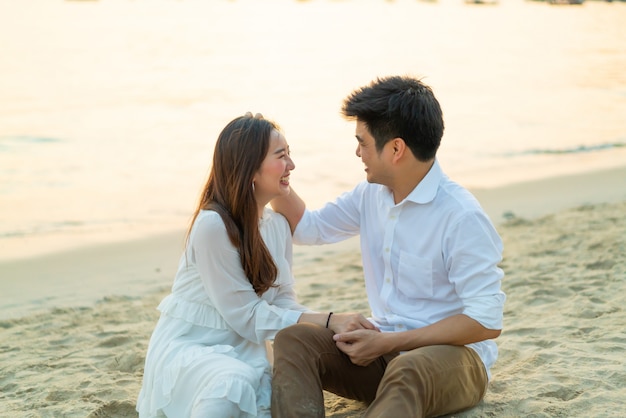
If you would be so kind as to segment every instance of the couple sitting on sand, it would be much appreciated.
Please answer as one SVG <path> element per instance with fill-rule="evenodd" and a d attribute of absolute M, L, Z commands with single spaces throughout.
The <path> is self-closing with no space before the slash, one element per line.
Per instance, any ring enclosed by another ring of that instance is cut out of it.
<path fill-rule="evenodd" d="M 192 221 L 172 291 L 159 305 L 161 315 L 149 343 L 142 386 L 137 407 L 140 417 L 324 417 L 323 390 L 367 403 L 366 417 L 415 417 L 443 415 L 475 406 L 483 397 L 498 353 L 494 339 L 500 334 L 505 296 L 501 289 L 502 270 L 498 267 L 503 247 L 495 228 L 472 195 L 445 175 L 435 158 L 444 130 L 441 108 L 431 89 L 415 78 L 395 76 L 379 79 L 347 96 L 342 109 L 344 116 L 356 121 L 356 154 L 364 163 L 367 180 L 317 211 L 306 210 L 304 202 L 290 189 L 289 174 L 295 167 L 285 138 L 275 123 L 249 113 L 230 122 L 220 134 L 215 147 L 211 171 Z M 303 244 L 323 244 L 336 242 L 360 234 L 364 276 L 372 317 L 367 319 L 358 313 L 313 312 L 296 302 L 292 272 L 292 241 Z M 268 362 L 265 341 L 273 339 L 274 365 Z"/>

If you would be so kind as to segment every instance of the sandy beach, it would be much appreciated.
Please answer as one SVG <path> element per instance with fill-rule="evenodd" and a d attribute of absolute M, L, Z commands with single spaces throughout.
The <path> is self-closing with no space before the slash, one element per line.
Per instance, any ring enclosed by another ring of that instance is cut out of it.
<path fill-rule="evenodd" d="M 624 296 L 626 281 L 626 168 L 545 180 L 474 192 L 499 229 L 505 244 L 503 289 L 507 294 L 504 332 L 498 340 L 500 353 L 487 396 L 478 406 L 455 417 L 618 417 L 626 415 L 626 365 L 623 360 L 626 347 Z M 23 260 L 0 263 L 0 417 L 135 417 L 135 400 L 140 387 L 147 343 L 158 316 L 155 306 L 169 290 L 182 245 L 182 231 L 150 239 L 99 246 Z M 352 240 L 336 245 L 321 247 L 295 247 L 294 267 L 300 300 L 314 309 L 369 313 L 363 286 L 358 240 Z M 327 416 L 338 418 L 358 417 L 364 405 L 330 395 L 326 397 Z"/>

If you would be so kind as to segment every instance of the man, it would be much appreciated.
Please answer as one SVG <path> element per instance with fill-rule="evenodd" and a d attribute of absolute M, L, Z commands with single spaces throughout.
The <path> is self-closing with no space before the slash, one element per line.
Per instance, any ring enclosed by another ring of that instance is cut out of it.
<path fill-rule="evenodd" d="M 444 174 L 436 158 L 444 128 L 441 108 L 431 89 L 418 79 L 395 76 L 378 79 L 348 96 L 342 110 L 345 117 L 356 120 L 357 155 L 364 163 L 367 180 L 319 210 L 309 212 L 297 194 L 272 202 L 273 208 L 286 216 L 294 232 L 294 242 L 302 244 L 332 243 L 359 234 L 366 288 L 375 330 L 362 329 L 334 334 L 328 329 L 313 325 L 298 324 L 281 331 L 275 338 L 272 415 L 279 418 L 324 417 L 323 390 L 368 403 L 364 417 L 418 417 L 443 415 L 475 406 L 484 396 L 490 375 L 489 370 L 497 358 L 497 347 L 493 339 L 500 336 L 505 296 L 500 287 L 503 272 L 498 266 L 502 256 L 502 243 L 494 227 L 474 197 Z"/>

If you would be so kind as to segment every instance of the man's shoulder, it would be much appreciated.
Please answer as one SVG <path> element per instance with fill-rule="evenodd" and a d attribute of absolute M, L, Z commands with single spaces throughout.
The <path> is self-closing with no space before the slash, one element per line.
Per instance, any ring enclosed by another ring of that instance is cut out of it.
<path fill-rule="evenodd" d="M 451 210 L 459 213 L 468 212 L 484 212 L 479 202 L 473 194 L 466 188 L 460 184 L 446 177 L 440 184 L 436 199 L 438 206 L 443 206 Z"/>

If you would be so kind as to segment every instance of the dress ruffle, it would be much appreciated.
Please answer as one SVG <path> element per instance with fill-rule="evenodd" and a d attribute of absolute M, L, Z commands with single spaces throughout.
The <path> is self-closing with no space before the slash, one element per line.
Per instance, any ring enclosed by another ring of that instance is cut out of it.
<path fill-rule="evenodd" d="M 239 409 L 249 415 L 255 417 L 257 416 L 257 401 L 256 390 L 249 382 L 237 375 L 227 376 L 226 374 L 224 381 L 218 382 L 206 388 L 198 397 L 199 401 L 210 399 L 226 399 L 238 405 Z"/>
<path fill-rule="evenodd" d="M 138 402 L 141 407 L 140 415 L 146 415 L 151 417 L 164 416 L 158 412 L 171 402 L 172 396 L 172 392 L 176 386 L 180 376 L 185 368 L 189 367 L 194 361 L 213 353 L 225 355 L 234 358 L 239 356 L 232 346 L 225 345 L 205 346 L 198 346 L 192 347 L 188 347 L 184 349 L 170 361 L 167 367 L 162 368 L 162 374 L 155 379 L 152 386 L 147 386 L 142 388 L 142 392 L 147 391 L 150 393 L 142 393 L 140 399 L 147 395 L 146 399 L 150 400 L 149 406 L 144 405 L 144 402 Z"/>
<path fill-rule="evenodd" d="M 212 306 L 192 301 L 186 300 L 174 294 L 170 294 L 162 300 L 157 308 L 160 312 L 165 313 L 171 317 L 186 321 L 196 325 L 217 329 L 227 329 L 228 325 L 216 309 Z"/>

